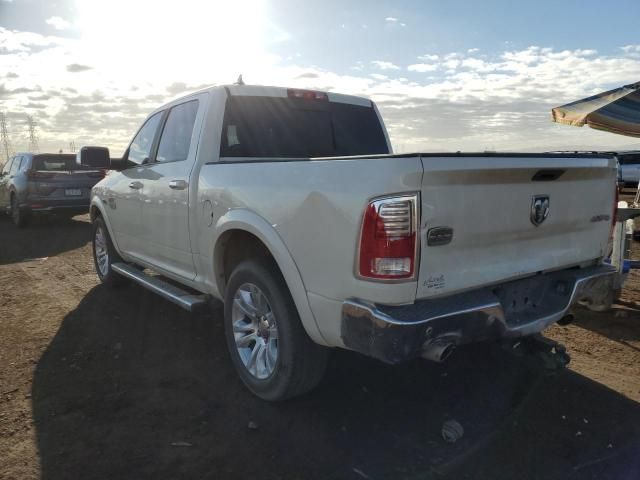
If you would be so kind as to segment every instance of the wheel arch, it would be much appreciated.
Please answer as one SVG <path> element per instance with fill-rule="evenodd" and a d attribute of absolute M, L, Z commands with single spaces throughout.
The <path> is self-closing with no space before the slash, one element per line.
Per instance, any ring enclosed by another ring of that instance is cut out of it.
<path fill-rule="evenodd" d="M 107 228 L 108 233 L 112 244 L 118 254 L 122 256 L 122 253 L 118 246 L 117 239 L 114 234 L 110 221 L 108 217 L 105 213 L 106 210 L 104 205 L 98 197 L 94 197 L 91 202 L 89 210 L 90 220 L 93 224 L 98 216 L 102 218 Z"/>
<path fill-rule="evenodd" d="M 284 242 L 277 232 L 265 219 L 254 213 L 247 210 L 232 210 L 222 217 L 216 225 L 217 237 L 213 247 L 213 274 L 217 289 L 220 295 L 224 296 L 227 281 L 233 267 L 245 258 L 249 258 L 253 255 L 268 255 L 279 270 L 289 290 L 305 330 L 314 341 L 322 345 L 328 345 L 321 334 L 314 316 L 310 307 L 302 277 L 293 259 Z"/>

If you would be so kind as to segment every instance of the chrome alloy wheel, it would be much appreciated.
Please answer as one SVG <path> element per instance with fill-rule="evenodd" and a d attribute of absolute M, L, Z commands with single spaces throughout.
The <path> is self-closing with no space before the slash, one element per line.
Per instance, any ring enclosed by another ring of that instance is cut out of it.
<path fill-rule="evenodd" d="M 258 379 L 266 379 L 275 371 L 278 355 L 278 331 L 275 316 L 265 295 L 256 285 L 249 283 L 243 283 L 235 293 L 232 310 L 232 319 L 233 333 L 237 350 L 244 366 L 251 375 Z"/>
<path fill-rule="evenodd" d="M 102 227 L 98 226 L 95 233 L 94 245 L 96 260 L 97 265 L 101 275 L 103 277 L 107 275 L 109 271 L 109 256 L 106 236 L 104 231 Z"/>

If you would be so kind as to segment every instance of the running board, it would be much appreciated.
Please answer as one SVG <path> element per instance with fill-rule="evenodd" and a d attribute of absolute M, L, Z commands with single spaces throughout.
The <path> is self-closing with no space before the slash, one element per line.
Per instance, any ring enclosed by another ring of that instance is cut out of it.
<path fill-rule="evenodd" d="M 188 311 L 193 311 L 203 307 L 208 303 L 208 296 L 203 294 L 193 294 L 171 284 L 156 277 L 145 274 L 144 272 L 132 266 L 125 263 L 115 263 L 111 265 L 113 271 L 125 277 L 134 281 L 143 287 L 159 295 L 169 301 Z"/>

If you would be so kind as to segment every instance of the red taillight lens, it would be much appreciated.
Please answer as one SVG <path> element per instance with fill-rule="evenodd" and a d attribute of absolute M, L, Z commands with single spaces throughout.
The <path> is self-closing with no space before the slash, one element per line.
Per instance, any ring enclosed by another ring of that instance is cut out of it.
<path fill-rule="evenodd" d="M 380 279 L 402 279 L 414 277 L 416 257 L 417 195 L 411 195 L 376 200 L 371 202 L 365 211 L 363 221 L 360 240 L 359 265 L 358 269 L 361 277 Z"/>
<path fill-rule="evenodd" d="M 51 178 L 54 174 L 41 171 L 31 170 L 26 170 L 26 175 L 28 179 L 38 179 Z"/>
<path fill-rule="evenodd" d="M 617 221 L 616 217 L 617 217 L 618 208 L 619 196 L 619 192 L 616 184 L 615 191 L 614 200 L 613 213 L 611 223 L 611 228 L 610 237 L 613 238 L 615 226 Z"/>
<path fill-rule="evenodd" d="M 296 89 L 288 89 L 288 98 L 295 98 L 307 100 L 317 100 L 328 101 L 328 95 L 324 92 Z"/>

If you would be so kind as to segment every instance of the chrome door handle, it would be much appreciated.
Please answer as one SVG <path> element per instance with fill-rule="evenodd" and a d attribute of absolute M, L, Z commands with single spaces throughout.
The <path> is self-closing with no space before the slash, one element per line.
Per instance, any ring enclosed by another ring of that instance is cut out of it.
<path fill-rule="evenodd" d="M 178 190 L 183 190 L 187 188 L 188 184 L 185 180 L 173 180 L 169 182 L 169 186 L 171 189 Z"/>
<path fill-rule="evenodd" d="M 129 183 L 129 188 L 134 189 L 140 189 L 144 186 L 143 185 L 141 182 L 137 181 L 133 181 Z"/>

